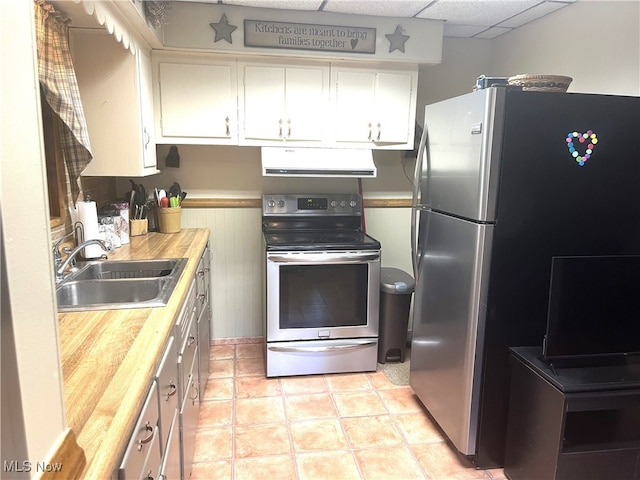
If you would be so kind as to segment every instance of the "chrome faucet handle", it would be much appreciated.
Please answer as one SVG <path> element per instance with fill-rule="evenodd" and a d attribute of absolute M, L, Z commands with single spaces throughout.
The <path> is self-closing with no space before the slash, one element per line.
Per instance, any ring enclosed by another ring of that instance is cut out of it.
<path fill-rule="evenodd" d="M 52 248 L 54 262 L 56 265 L 56 269 L 62 263 L 62 259 L 61 254 L 59 248 L 63 241 L 70 237 L 74 235 L 74 232 L 69 232 L 71 233 L 66 234 L 54 241 Z"/>

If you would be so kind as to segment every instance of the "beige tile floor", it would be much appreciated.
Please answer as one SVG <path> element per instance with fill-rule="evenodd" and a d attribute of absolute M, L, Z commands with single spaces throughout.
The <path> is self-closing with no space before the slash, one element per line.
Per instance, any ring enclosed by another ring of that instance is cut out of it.
<path fill-rule="evenodd" d="M 211 353 L 211 370 L 200 411 L 192 480 L 236 479 L 301 480 L 383 479 L 419 479 L 438 480 L 505 479 L 502 469 L 476 470 L 464 459 L 459 458 L 427 416 L 410 387 L 393 385 L 382 372 L 273 378 L 268 380 L 264 374 L 263 346 L 259 344 L 213 345 Z"/>

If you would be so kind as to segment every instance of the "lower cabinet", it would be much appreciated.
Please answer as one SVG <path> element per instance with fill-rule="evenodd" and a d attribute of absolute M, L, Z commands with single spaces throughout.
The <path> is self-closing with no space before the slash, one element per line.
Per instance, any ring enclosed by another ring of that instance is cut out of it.
<path fill-rule="evenodd" d="M 178 316 L 173 333 L 168 340 L 157 365 L 156 373 L 127 446 L 126 450 L 115 476 L 120 479 L 138 479 L 189 480 L 192 469 L 199 409 L 209 371 L 210 333 L 211 312 L 209 302 L 210 251 L 208 245 L 199 261 L 198 268 L 189 288 L 189 292 Z"/>
<path fill-rule="evenodd" d="M 122 461 L 118 471 L 118 479 L 143 479 L 156 477 L 161 465 L 159 431 L 158 424 L 159 414 L 157 396 L 157 385 L 154 380 L 147 396 L 135 427 L 129 441 Z"/>
<path fill-rule="evenodd" d="M 181 462 L 180 431 L 178 416 L 178 409 L 175 407 L 171 422 L 169 426 L 167 440 L 167 447 L 162 462 L 159 478 L 163 480 L 180 480 L 182 471 Z"/>
<path fill-rule="evenodd" d="M 552 368 L 540 361 L 541 349 L 533 347 L 511 348 L 511 391 L 504 473 L 511 480 L 547 479 L 552 480 L 640 480 L 640 367 L 636 364 Z"/>
<path fill-rule="evenodd" d="M 188 480 L 190 476 L 193 464 L 193 460 L 195 449 L 196 432 L 199 413 L 199 393 L 197 387 L 197 376 L 190 375 L 179 418 L 180 418 L 181 445 L 182 451 L 183 480 Z"/>
<path fill-rule="evenodd" d="M 210 334 L 211 322 L 210 293 L 209 291 L 210 285 L 210 249 L 208 244 L 200 260 L 196 274 L 197 298 L 196 304 L 198 311 L 197 329 L 198 343 L 198 362 L 197 366 L 198 380 L 198 385 L 201 402 L 205 391 L 207 379 L 210 371 L 210 348 L 211 338 Z"/>

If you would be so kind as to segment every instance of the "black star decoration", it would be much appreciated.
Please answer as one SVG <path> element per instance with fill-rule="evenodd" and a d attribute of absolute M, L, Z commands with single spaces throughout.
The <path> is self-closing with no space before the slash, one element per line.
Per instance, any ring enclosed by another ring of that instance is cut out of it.
<path fill-rule="evenodd" d="M 229 25 L 226 15 L 227 14 L 223 14 L 219 23 L 210 23 L 210 26 L 214 29 L 215 33 L 215 38 L 214 42 L 217 42 L 223 39 L 227 41 L 232 44 L 232 39 L 231 35 L 238 27 L 230 24 Z"/>
<path fill-rule="evenodd" d="M 388 40 L 389 40 L 390 44 L 389 53 L 393 52 L 395 50 L 399 50 L 405 53 L 405 43 L 410 37 L 402 33 L 402 29 L 400 25 L 397 25 L 394 33 L 385 35 Z"/>

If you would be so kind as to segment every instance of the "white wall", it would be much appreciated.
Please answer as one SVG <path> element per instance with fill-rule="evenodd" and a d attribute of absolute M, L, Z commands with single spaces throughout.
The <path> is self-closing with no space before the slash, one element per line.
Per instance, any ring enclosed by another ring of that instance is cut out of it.
<path fill-rule="evenodd" d="M 493 41 L 491 56 L 491 74 L 498 76 L 507 76 L 526 73 L 567 75 L 574 79 L 568 92 L 598 93 L 640 96 L 640 2 L 636 0 L 628 1 L 586 1 L 582 0 L 498 38 Z"/>
<path fill-rule="evenodd" d="M 261 210 L 256 208 L 184 208 L 181 227 L 205 227 L 211 229 L 210 242 L 212 253 L 212 339 L 263 336 L 262 313 L 262 293 L 263 289 L 262 266 L 264 259 L 261 228 Z M 260 149 L 251 147 L 180 145 L 178 149 L 180 157 L 180 168 L 164 168 L 164 160 L 169 150 L 168 146 L 158 146 L 158 159 L 163 172 L 157 175 L 136 179 L 148 189 L 155 186 L 166 189 L 176 180 L 191 198 L 260 198 L 263 193 L 357 193 L 358 187 L 356 179 L 261 177 Z M 400 268 L 411 273 L 409 237 L 410 208 L 370 208 L 365 211 L 367 231 L 382 243 L 382 265 Z M 403 158 L 400 152 L 381 151 L 374 154 L 374 160 L 378 169 L 378 178 L 363 180 L 363 191 L 366 198 L 410 198 L 414 161 Z M 122 195 L 131 188 L 127 179 L 118 179 L 118 193 Z"/>
<path fill-rule="evenodd" d="M 442 64 L 420 67 L 417 114 L 420 125 L 424 105 L 471 91 L 477 77 L 482 74 L 507 76 L 523 73 L 567 74 L 575 78 L 570 90 L 639 95 L 639 2 L 601 2 L 579 1 L 494 40 L 444 38 Z M 183 219 L 183 226 L 207 226 L 212 230 L 213 270 L 213 338 L 223 338 L 262 335 L 261 297 L 262 293 L 260 213 L 258 209 L 186 209 Z M 265 178 L 260 176 L 260 154 L 258 148 L 240 147 L 179 146 L 182 166 L 178 169 L 167 169 L 159 175 L 141 180 L 148 187 L 155 183 L 167 187 L 176 179 L 191 197 L 223 197 L 258 198 L 262 193 L 295 192 L 357 192 L 356 180 L 349 179 L 309 179 Z M 366 210 L 367 232 L 381 241 L 383 247 L 382 266 L 399 267 L 411 273 L 409 246 L 410 229 L 408 208 L 376 208 Z M 378 178 L 362 180 L 365 198 L 410 198 L 413 161 L 406 160 L 397 152 L 375 152 L 374 159 L 379 170 Z M 161 146 L 158 150 L 158 158 L 162 168 L 169 147 Z M 127 180 L 120 182 L 121 194 L 129 188 Z"/>
<path fill-rule="evenodd" d="M 40 113 L 39 89 L 37 77 L 33 19 L 33 2 L 0 2 L 2 73 L 1 77 L 2 111 L 0 181 L 3 278 L 2 309 L 2 460 L 34 461 L 33 471 L 25 476 L 36 476 L 35 462 L 45 460 L 50 447 L 65 427 L 62 385 L 57 338 L 57 313 L 55 309 L 47 195 Z M 13 338 L 13 345 L 6 346 L 5 334 Z M 12 402 L 21 403 L 22 411 L 12 408 Z M 5 443 L 6 431 L 12 432 L 12 439 Z"/>

